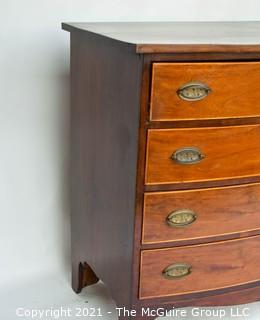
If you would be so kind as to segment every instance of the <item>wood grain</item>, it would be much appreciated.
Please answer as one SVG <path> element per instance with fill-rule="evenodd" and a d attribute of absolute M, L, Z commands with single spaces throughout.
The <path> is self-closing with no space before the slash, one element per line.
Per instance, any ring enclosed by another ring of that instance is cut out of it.
<path fill-rule="evenodd" d="M 247 117 L 256 117 L 260 115 L 260 62 L 218 62 L 210 63 L 205 62 L 201 63 L 154 63 L 153 67 L 150 120 L 157 121 L 167 121 L 178 120 L 225 119 Z M 201 82 L 209 86 L 212 91 L 207 97 L 202 100 L 196 101 L 186 101 L 181 99 L 177 94 L 177 90 L 185 84 L 193 81 L 196 82 Z"/>
<path fill-rule="evenodd" d="M 228 287 L 234 287 L 243 284 L 256 282 L 260 280 L 260 270 L 259 266 L 260 260 L 259 252 L 260 248 L 260 236 L 256 236 L 243 239 L 226 241 L 210 244 L 189 246 L 157 250 L 146 250 L 141 253 L 140 286 L 140 299 L 180 295 L 183 294 L 215 290 Z M 162 276 L 162 272 L 167 266 L 179 262 L 183 262 L 191 264 L 192 268 L 192 272 L 187 276 L 177 280 L 168 280 Z"/>
<path fill-rule="evenodd" d="M 144 54 L 152 53 L 156 54 L 157 53 L 183 53 L 181 54 L 190 53 L 226 53 L 224 54 L 231 53 L 255 53 L 260 52 L 260 45 L 258 44 L 239 45 L 233 44 L 190 44 L 137 44 L 136 49 L 137 53 L 146 53 Z"/>
<path fill-rule="evenodd" d="M 148 117 L 149 110 L 148 110 L 150 91 L 150 74 L 151 70 L 150 65 L 150 61 L 145 55 L 143 61 L 142 83 L 140 109 L 139 143 L 138 148 L 138 162 L 137 166 L 136 189 L 136 198 L 135 219 L 134 242 L 134 248 L 132 266 L 133 270 L 132 285 L 132 301 L 138 301 L 139 280 L 141 240 L 142 233 L 143 207 L 144 198 L 143 197 L 145 185 L 145 172 L 146 150 L 147 136 L 146 121 Z"/>
<path fill-rule="evenodd" d="M 247 118 L 243 118 L 221 119 L 217 119 L 199 120 L 195 120 L 173 121 L 157 121 L 147 122 L 146 124 L 146 128 L 149 129 L 163 129 L 184 128 L 209 127 L 224 126 L 248 125 L 251 124 L 259 124 L 260 122 L 260 117 L 249 117 Z"/>
<path fill-rule="evenodd" d="M 148 130 L 147 160 L 146 171 L 146 185 L 195 182 L 230 179 L 260 175 L 260 157 L 257 156 L 260 152 L 260 146 L 259 142 L 260 136 L 260 125 L 250 125 L 246 126 L 223 127 L 205 128 L 173 129 L 154 129 Z M 197 147 L 204 154 L 205 158 L 199 163 L 182 165 L 171 159 L 172 154 L 177 150 L 184 147 Z"/>
<path fill-rule="evenodd" d="M 217 306 L 232 306 L 249 303 L 255 301 L 260 301 L 260 287 L 258 282 L 256 282 L 234 287 L 226 288 L 221 290 L 200 292 L 186 295 L 171 296 L 148 299 L 143 299 L 139 300 L 135 307 L 137 309 L 145 307 L 156 308 L 162 306 L 166 309 L 170 309 L 174 306 L 176 308 L 190 307 L 199 306 L 199 307 L 206 306 L 210 307 Z"/>
<path fill-rule="evenodd" d="M 93 284 L 100 278 L 106 285 L 118 307 L 123 306 L 135 308 L 150 306 L 179 307 L 197 305 L 220 305 L 250 302 L 259 300 L 260 288 L 257 282 L 188 294 L 139 299 L 140 252 L 145 246 L 141 244 L 141 239 L 143 204 L 143 193 L 147 190 L 190 188 L 196 183 L 196 187 L 205 188 L 206 183 L 211 187 L 215 184 L 222 185 L 224 180 L 214 180 L 182 183 L 156 184 L 145 185 L 146 136 L 149 128 L 196 127 L 254 124 L 260 121 L 258 116 L 235 118 L 191 119 L 149 122 L 150 91 L 152 64 L 156 62 L 179 63 L 199 63 L 241 61 L 252 63 L 260 60 L 260 44 L 227 45 L 191 44 L 185 45 L 151 44 L 138 42 L 134 44 L 125 43 L 126 39 L 111 39 L 111 35 L 95 33 L 95 30 L 86 30 L 86 25 L 63 24 L 63 28 L 71 32 L 71 59 L 72 133 L 71 137 L 72 173 L 72 241 L 73 289 L 79 292 L 83 286 Z M 239 178 L 229 177 L 225 180 L 226 185 L 257 181 L 256 175 Z M 145 244 L 152 249 L 161 246 L 177 245 L 177 241 L 155 244 Z M 258 26 L 248 25 L 246 30 L 258 30 Z M 170 29 L 168 35 L 174 35 Z M 190 240 L 184 240 L 186 246 Z M 111 28 L 119 26 L 114 23 Z M 143 53 L 147 50 L 153 54 Z M 161 51 L 163 54 L 152 53 Z M 109 31 L 106 25 L 104 31 Z"/>
<path fill-rule="evenodd" d="M 94 272 L 87 263 L 80 263 L 79 266 L 79 270 L 78 277 L 79 275 L 78 284 L 77 282 L 78 287 L 76 288 L 75 289 L 76 293 L 79 293 L 82 289 L 82 287 L 90 286 L 98 282 L 99 280 Z"/>
<path fill-rule="evenodd" d="M 188 62 L 192 63 L 199 62 L 213 62 L 211 63 L 218 62 L 249 62 L 260 61 L 260 52 L 256 50 L 250 50 L 247 52 L 240 53 L 239 49 L 232 51 L 221 52 L 216 50 L 216 52 L 212 46 L 212 50 L 209 52 L 188 52 L 188 45 L 187 51 L 183 52 L 165 53 L 164 54 L 150 53 L 144 55 L 149 59 L 151 64 L 151 69 L 153 64 L 157 62 L 162 63 L 168 63 L 181 62 L 185 63 Z"/>
<path fill-rule="evenodd" d="M 141 84 L 142 66 L 142 58 L 136 55 L 134 47 L 129 45 L 119 43 L 110 39 L 103 39 L 91 33 L 75 33 L 71 34 L 71 87 L 72 109 L 71 148 L 71 169 L 72 173 L 71 198 L 72 263 L 73 267 L 73 288 L 79 292 L 85 284 L 84 277 L 79 278 L 79 264 L 86 262 L 96 275 L 100 279 L 107 285 L 109 291 L 119 306 L 129 306 L 132 293 L 132 262 L 134 238 L 134 218 L 135 206 L 139 120 L 140 108 L 139 104 Z"/>
<path fill-rule="evenodd" d="M 215 241 L 224 237 L 242 237 L 244 232 L 246 236 L 250 232 L 260 231 L 260 183 L 256 184 L 230 187 L 168 192 L 163 192 L 145 193 L 144 198 L 143 235 L 142 240 L 143 244 L 152 244 L 164 242 L 173 242 L 171 245 L 183 243 L 193 240 L 193 242 L 210 241 L 213 239 Z M 172 212 L 184 208 L 192 210 L 196 213 L 197 217 L 196 222 L 184 227 L 170 227 L 166 222 L 167 216 Z"/>

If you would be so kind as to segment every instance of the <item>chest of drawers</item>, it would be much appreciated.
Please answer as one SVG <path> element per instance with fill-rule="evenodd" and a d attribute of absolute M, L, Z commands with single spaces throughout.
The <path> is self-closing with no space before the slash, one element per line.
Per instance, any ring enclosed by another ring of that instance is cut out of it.
<path fill-rule="evenodd" d="M 156 314 L 147 313 L 148 308 L 156 309 L 162 307 L 166 310 L 173 307 L 233 305 L 260 300 L 260 52 L 259 23 L 79 23 L 63 24 L 63 28 L 71 33 L 71 87 L 72 117 L 71 143 L 72 173 L 72 252 L 73 288 L 78 293 L 84 287 L 95 283 L 100 279 L 106 284 L 118 307 L 137 311 L 136 317 L 120 313 L 120 319 L 156 318 Z"/>

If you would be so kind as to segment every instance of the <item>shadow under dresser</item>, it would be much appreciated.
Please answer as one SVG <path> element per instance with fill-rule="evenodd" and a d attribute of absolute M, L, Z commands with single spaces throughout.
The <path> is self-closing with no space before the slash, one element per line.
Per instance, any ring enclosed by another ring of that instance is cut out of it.
<path fill-rule="evenodd" d="M 102 280 L 107 286 L 118 307 L 134 310 L 136 314 L 121 313 L 118 319 L 154 319 L 159 315 L 146 311 L 150 309 L 195 306 L 213 306 L 241 304 L 260 300 L 260 22 L 156 23 L 64 23 L 63 28 L 71 33 L 71 78 L 72 128 L 71 132 L 72 184 L 72 247 L 73 287 L 76 292 L 80 292 L 82 288 Z"/>

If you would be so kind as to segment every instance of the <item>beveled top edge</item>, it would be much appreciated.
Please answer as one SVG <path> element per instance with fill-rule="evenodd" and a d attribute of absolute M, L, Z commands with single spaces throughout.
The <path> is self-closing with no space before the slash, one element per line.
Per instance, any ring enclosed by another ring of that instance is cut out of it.
<path fill-rule="evenodd" d="M 245 21 L 241 22 L 111 22 L 89 23 L 62 23 L 62 29 L 69 31 L 85 31 L 95 33 L 111 39 L 136 45 L 136 52 L 141 53 L 170 53 L 193 52 L 260 52 L 260 21 Z"/>

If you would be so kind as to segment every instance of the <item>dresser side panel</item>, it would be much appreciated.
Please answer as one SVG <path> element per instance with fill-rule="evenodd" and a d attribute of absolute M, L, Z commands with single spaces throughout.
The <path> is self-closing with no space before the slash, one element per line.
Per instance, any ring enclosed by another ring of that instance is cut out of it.
<path fill-rule="evenodd" d="M 76 291 L 78 284 L 78 267 L 79 263 L 87 262 L 97 275 L 107 286 L 118 305 L 129 305 L 130 301 L 132 281 L 132 263 L 133 251 L 137 163 L 139 118 L 142 63 L 142 56 L 135 53 L 135 46 L 118 42 L 89 33 L 83 33 L 71 32 L 71 90 L 72 112 L 71 157 L 72 169 L 72 243 L 73 285 Z"/>

